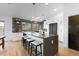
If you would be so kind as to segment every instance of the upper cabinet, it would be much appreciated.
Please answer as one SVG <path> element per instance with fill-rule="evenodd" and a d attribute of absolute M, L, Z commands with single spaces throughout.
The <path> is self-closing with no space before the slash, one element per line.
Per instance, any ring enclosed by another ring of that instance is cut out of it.
<path fill-rule="evenodd" d="M 32 31 L 40 32 L 38 31 L 42 29 L 42 24 L 38 23 L 32 23 Z"/>
<path fill-rule="evenodd" d="M 31 23 L 29 22 L 22 22 L 22 31 L 31 31 Z"/>
<path fill-rule="evenodd" d="M 12 32 L 21 32 L 22 30 L 21 22 L 20 18 L 12 18 Z"/>
<path fill-rule="evenodd" d="M 18 32 L 27 31 L 31 31 L 40 32 L 38 31 L 43 29 L 43 22 L 39 22 L 31 21 L 23 19 L 17 18 L 12 18 L 12 32 Z"/>

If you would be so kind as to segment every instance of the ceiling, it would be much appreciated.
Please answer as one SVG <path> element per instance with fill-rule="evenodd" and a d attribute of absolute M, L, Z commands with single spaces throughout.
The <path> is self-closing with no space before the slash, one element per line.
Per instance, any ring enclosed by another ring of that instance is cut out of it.
<path fill-rule="evenodd" d="M 23 18 L 29 20 L 36 20 L 40 21 L 45 19 L 49 17 L 53 17 L 54 15 L 59 13 L 63 11 L 63 4 L 59 3 L 50 3 L 46 5 L 45 3 L 37 3 L 34 5 L 31 3 L 0 3 L 0 16 L 10 16 Z"/>

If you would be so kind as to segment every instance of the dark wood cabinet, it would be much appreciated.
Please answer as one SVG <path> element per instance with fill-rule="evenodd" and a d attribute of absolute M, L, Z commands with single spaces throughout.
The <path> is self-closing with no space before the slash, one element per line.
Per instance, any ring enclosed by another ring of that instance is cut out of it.
<path fill-rule="evenodd" d="M 57 23 L 52 23 L 50 24 L 49 25 L 49 35 L 57 35 Z"/>
<path fill-rule="evenodd" d="M 31 21 L 29 20 L 17 18 L 12 18 L 12 32 L 17 32 L 28 31 L 32 31 L 39 32 L 40 29 L 43 29 L 43 26 L 44 22 Z"/>
<path fill-rule="evenodd" d="M 68 47 L 72 49 L 79 50 L 79 15 L 74 15 L 76 16 L 70 16 L 69 19 L 69 33 L 68 36 L 69 34 Z"/>
<path fill-rule="evenodd" d="M 22 27 L 20 18 L 12 18 L 12 32 L 21 32 L 22 31 Z"/>
<path fill-rule="evenodd" d="M 58 52 L 58 36 L 56 34 L 55 36 L 51 36 L 46 38 L 44 38 L 44 51 L 43 55 L 46 56 L 53 56 L 57 54 Z"/>

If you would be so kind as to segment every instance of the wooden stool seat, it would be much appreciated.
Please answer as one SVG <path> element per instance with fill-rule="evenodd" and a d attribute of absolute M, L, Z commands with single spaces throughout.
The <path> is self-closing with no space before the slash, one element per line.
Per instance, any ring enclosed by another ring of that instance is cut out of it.
<path fill-rule="evenodd" d="M 41 55 L 42 57 L 42 42 L 36 40 L 33 42 L 31 42 L 31 54 L 29 55 L 35 55 L 33 56 Z M 38 51 L 38 47 L 40 47 L 40 51 Z"/>

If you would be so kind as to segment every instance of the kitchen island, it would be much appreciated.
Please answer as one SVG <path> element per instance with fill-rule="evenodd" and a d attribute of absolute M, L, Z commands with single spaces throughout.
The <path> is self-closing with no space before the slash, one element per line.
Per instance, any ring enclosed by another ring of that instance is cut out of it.
<path fill-rule="evenodd" d="M 47 35 L 45 34 L 44 36 L 40 36 L 40 34 L 36 32 L 23 32 L 27 34 L 27 36 L 35 40 L 37 40 L 43 43 L 42 49 L 43 51 L 42 50 L 43 54 L 41 55 L 46 56 L 51 56 L 56 55 L 57 52 L 58 54 L 58 36 L 56 35 Z"/>

